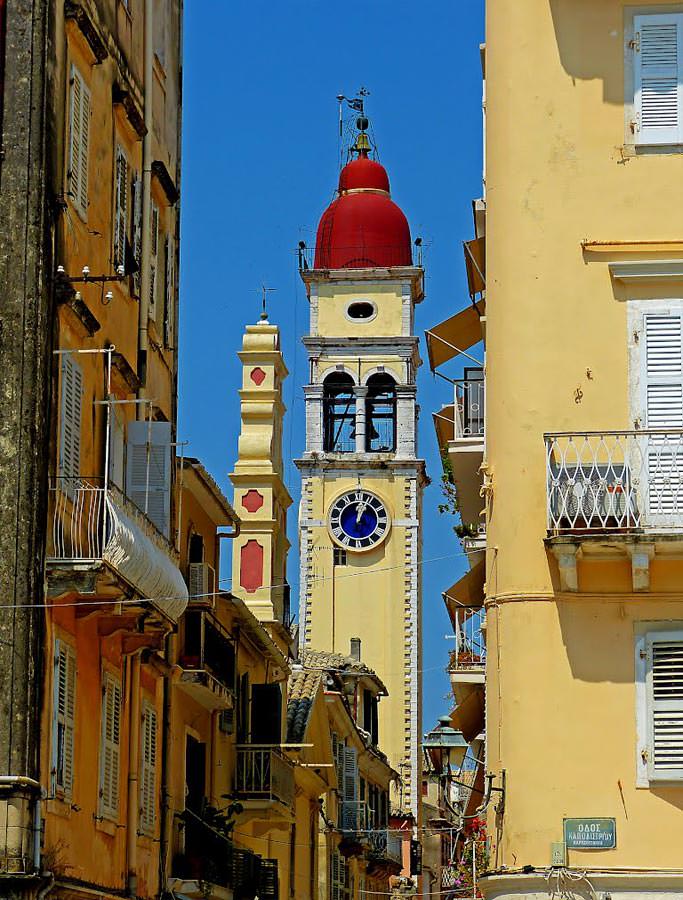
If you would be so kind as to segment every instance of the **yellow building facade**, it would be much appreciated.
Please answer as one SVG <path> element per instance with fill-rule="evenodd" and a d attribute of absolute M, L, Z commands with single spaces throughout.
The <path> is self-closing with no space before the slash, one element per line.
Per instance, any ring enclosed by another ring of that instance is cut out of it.
<path fill-rule="evenodd" d="M 486 676 L 486 757 L 490 871 L 480 884 L 486 897 L 545 897 L 551 891 L 610 896 L 680 896 L 683 892 L 680 843 L 683 789 L 683 596 L 681 592 L 681 358 L 682 235 L 680 166 L 683 141 L 683 8 L 679 3 L 503 2 L 487 2 L 485 202 L 478 205 L 478 222 L 485 239 L 485 300 L 474 323 L 461 318 L 440 331 L 452 347 L 474 355 L 484 332 L 486 406 L 479 477 L 469 483 L 483 493 L 486 567 L 460 583 L 460 600 L 468 588 L 485 598 Z M 449 450 L 458 439 L 456 415 L 455 434 L 445 435 Z"/>
<path fill-rule="evenodd" d="M 306 447 L 297 463 L 303 480 L 299 520 L 300 560 L 300 630 L 302 647 L 348 654 L 352 638 L 362 637 L 364 658 L 386 684 L 389 696 L 381 705 L 378 740 L 400 778 L 393 799 L 394 808 L 418 818 L 420 779 L 421 663 L 420 523 L 424 465 L 417 452 L 416 432 L 415 375 L 421 361 L 413 328 L 415 306 L 423 299 L 423 271 L 413 263 L 407 221 L 390 199 L 387 172 L 362 149 L 367 137 L 361 130 L 352 161 L 341 171 L 338 197 L 321 218 L 314 258 L 301 258 L 301 272 L 310 304 L 310 325 L 303 341 L 309 357 L 310 379 L 304 389 L 306 408 Z"/>

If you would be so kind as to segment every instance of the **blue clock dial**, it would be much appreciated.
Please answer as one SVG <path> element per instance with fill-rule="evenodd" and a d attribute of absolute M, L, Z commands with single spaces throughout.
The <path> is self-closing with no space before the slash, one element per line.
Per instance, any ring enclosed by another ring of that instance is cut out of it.
<path fill-rule="evenodd" d="M 383 503 L 377 496 L 367 491 L 359 489 L 346 493 L 337 499 L 330 510 L 329 521 L 330 533 L 337 544 L 350 549 L 361 550 L 369 549 L 384 539 L 389 529 L 389 516 Z"/>

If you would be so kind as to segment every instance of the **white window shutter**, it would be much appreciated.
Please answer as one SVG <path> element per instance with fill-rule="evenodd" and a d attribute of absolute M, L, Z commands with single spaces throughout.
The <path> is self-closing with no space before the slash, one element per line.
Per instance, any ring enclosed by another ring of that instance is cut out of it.
<path fill-rule="evenodd" d="M 69 192 L 74 204 L 83 216 L 87 216 L 88 198 L 89 125 L 91 101 L 90 92 L 78 69 L 72 65 L 71 70 L 71 90 L 69 118 Z"/>
<path fill-rule="evenodd" d="M 140 293 L 141 273 L 140 269 L 141 263 L 142 223 L 142 181 L 137 176 L 132 183 L 132 197 L 133 219 L 132 227 L 133 235 L 133 255 L 137 266 L 137 270 L 133 276 L 133 291 L 135 295 L 139 297 Z"/>
<path fill-rule="evenodd" d="M 683 142 L 683 13 L 639 15 L 634 17 L 635 34 L 634 41 L 634 100 L 636 115 L 636 143 L 645 145 L 668 144 L 678 144 Z"/>
<path fill-rule="evenodd" d="M 683 631 L 648 633 L 646 641 L 646 681 L 648 712 L 648 773 L 650 781 L 683 781 Z"/>
<path fill-rule="evenodd" d="M 125 153 L 121 147 L 117 145 L 115 164 L 115 208 L 114 231 L 114 249 L 113 256 L 115 269 L 126 264 L 126 242 L 128 219 L 129 166 Z"/>
<path fill-rule="evenodd" d="M 61 358 L 60 411 L 59 454 L 59 475 L 62 489 L 71 495 L 77 486 L 77 480 L 80 475 L 80 456 L 83 380 L 82 370 L 72 353 L 62 353 Z"/>
<path fill-rule="evenodd" d="M 120 767 L 121 705 L 121 687 L 119 682 L 106 672 L 103 677 L 100 761 L 100 815 L 116 820 L 118 816 Z"/>
<path fill-rule="evenodd" d="M 56 639 L 54 646 L 54 691 L 53 724 L 53 753 L 52 774 L 53 794 L 59 792 L 67 797 L 71 797 L 73 791 L 74 761 L 75 702 L 76 680 L 76 661 L 73 649 L 63 641 Z"/>
<path fill-rule="evenodd" d="M 154 422 L 137 421 L 128 423 L 126 494 L 150 520 L 158 530 L 168 538 L 170 531 L 170 507 L 172 476 L 172 467 L 171 424 L 167 422 Z"/>
<path fill-rule="evenodd" d="M 146 702 L 143 706 L 143 712 L 141 734 L 141 769 L 140 792 L 140 830 L 147 834 L 154 834 L 156 822 L 156 771 L 157 749 L 157 714 L 152 705 Z"/>
<path fill-rule="evenodd" d="M 110 422 L 110 444 L 109 475 L 111 482 L 123 491 L 125 482 L 124 476 L 125 448 L 125 427 L 123 419 L 117 409 L 116 405 L 112 403 L 109 408 Z"/>

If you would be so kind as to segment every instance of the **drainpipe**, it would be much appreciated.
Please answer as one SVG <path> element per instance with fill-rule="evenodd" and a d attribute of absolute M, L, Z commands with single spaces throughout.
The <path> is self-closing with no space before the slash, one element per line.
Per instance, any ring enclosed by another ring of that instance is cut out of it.
<path fill-rule="evenodd" d="M 141 661 L 139 651 L 131 656 L 129 742 L 128 793 L 126 830 L 127 840 L 127 892 L 129 897 L 135 898 L 137 894 L 137 846 L 139 822 L 139 791 L 138 782 L 139 776 L 140 730 L 141 719 L 140 692 Z"/>
<path fill-rule="evenodd" d="M 152 109 L 153 81 L 153 0 L 144 0 L 144 55 L 143 78 L 144 114 L 145 133 L 142 150 L 142 192 L 141 260 L 138 339 L 138 376 L 140 380 L 139 399 L 143 399 L 146 395 L 149 303 L 151 276 L 150 266 L 151 256 L 151 181 L 153 120 Z M 144 404 L 137 404 L 138 419 L 144 418 Z"/>
<path fill-rule="evenodd" d="M 171 633 L 166 638 L 166 661 L 169 667 L 169 673 L 164 676 L 163 687 L 162 744 L 161 801 L 160 842 L 160 890 L 166 891 L 170 874 L 171 845 L 173 829 L 173 813 L 171 773 L 173 763 L 171 733 L 173 722 L 174 671 L 177 658 L 177 642 L 176 635 Z"/>

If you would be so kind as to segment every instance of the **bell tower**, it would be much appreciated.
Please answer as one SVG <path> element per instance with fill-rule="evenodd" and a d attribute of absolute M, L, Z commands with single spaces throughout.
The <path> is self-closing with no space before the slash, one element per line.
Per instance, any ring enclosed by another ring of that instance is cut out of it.
<path fill-rule="evenodd" d="M 392 804 L 418 819 L 421 776 L 421 647 L 420 520 L 425 468 L 417 453 L 416 371 L 421 363 L 414 328 L 414 308 L 423 298 L 423 268 L 413 262 L 409 225 L 401 209 L 391 200 L 388 173 L 371 155 L 367 119 L 360 115 L 351 158 L 340 173 L 337 196 L 321 217 L 312 260 L 301 250 L 301 276 L 305 284 L 310 308 L 309 334 L 303 339 L 309 358 L 310 383 L 304 387 L 306 411 L 306 450 L 297 463 L 303 480 L 299 518 L 300 556 L 300 639 L 303 646 L 349 654 L 351 638 L 361 638 L 362 661 L 375 670 L 387 686 L 390 695 L 380 703 L 379 742 L 403 780 Z"/>

